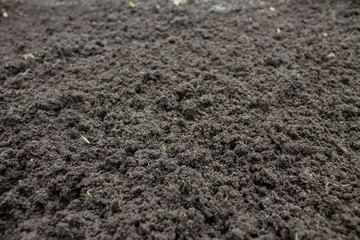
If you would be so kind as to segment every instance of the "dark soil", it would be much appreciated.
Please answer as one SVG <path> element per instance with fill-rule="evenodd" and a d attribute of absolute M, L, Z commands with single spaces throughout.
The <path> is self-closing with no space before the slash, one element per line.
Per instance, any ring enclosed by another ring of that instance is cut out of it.
<path fill-rule="evenodd" d="M 7 239 L 330 239 L 359 239 L 360 231 L 360 1 L 227 1 L 189 2 L 178 6 L 164 0 L 134 1 L 136 7 L 130 8 L 127 1 L 28 1 L 0 0 L 0 105 L 0 239 Z M 214 12 L 210 10 L 216 3 L 227 7 L 228 13 Z"/>

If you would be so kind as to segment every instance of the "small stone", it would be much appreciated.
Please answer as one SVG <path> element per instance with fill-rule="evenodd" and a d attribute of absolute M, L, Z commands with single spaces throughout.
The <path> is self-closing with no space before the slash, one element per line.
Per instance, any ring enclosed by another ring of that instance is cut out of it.
<path fill-rule="evenodd" d="M 337 56 L 332 52 L 331 52 L 327 55 L 327 59 L 333 59 Z"/>
<path fill-rule="evenodd" d="M 172 44 L 176 43 L 177 39 L 174 37 L 170 37 L 167 39 L 168 43 Z"/>
<path fill-rule="evenodd" d="M 273 12 L 276 10 L 274 7 L 270 7 L 269 10 Z"/>
<path fill-rule="evenodd" d="M 188 0 L 173 0 L 173 3 L 178 6 L 179 5 L 185 4 L 187 1 Z"/>
<path fill-rule="evenodd" d="M 222 13 L 227 13 L 228 11 L 229 10 L 225 7 L 219 6 L 220 5 L 215 5 L 211 7 L 211 11 L 213 12 Z"/>
<path fill-rule="evenodd" d="M 91 189 L 88 189 L 86 192 L 87 196 L 89 197 L 93 197 L 93 194 Z"/>
<path fill-rule="evenodd" d="M 26 60 L 30 58 L 32 59 L 36 59 L 35 58 L 33 54 L 26 54 L 22 56 L 24 57 L 23 58 Z"/>

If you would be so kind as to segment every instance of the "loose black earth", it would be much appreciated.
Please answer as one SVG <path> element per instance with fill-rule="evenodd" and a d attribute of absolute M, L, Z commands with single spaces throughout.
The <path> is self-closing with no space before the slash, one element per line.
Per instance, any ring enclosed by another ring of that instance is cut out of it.
<path fill-rule="evenodd" d="M 360 1 L 355 1 L 210 1 L 192 1 L 179 5 L 164 0 L 134 1 L 135 7 L 130 7 L 128 1 L 30 1 L 0 0 L 0 37 L 0 102 L 1 106 L 0 123 L 0 239 L 359 239 L 360 233 L 360 34 Z M 216 12 L 215 4 L 226 7 L 227 13 Z"/>

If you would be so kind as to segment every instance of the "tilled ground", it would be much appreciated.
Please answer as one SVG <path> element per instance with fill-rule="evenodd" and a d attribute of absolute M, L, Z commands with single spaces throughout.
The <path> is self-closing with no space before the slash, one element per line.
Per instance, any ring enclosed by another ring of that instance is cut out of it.
<path fill-rule="evenodd" d="M 360 40 L 360 5 L 358 1 L 192 1 L 179 5 L 164 0 L 134 1 L 135 7 L 130 7 L 128 1 L 22 1 L 0 0 L 0 105 L 0 238 L 6 239 L 284 239 L 357 239 L 360 234 Z"/>

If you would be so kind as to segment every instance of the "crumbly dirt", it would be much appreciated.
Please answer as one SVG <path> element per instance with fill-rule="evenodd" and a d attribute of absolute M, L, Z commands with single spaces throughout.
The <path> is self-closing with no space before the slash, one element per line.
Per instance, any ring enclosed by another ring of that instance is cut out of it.
<path fill-rule="evenodd" d="M 130 7 L 127 1 L 94 0 L 90 1 L 28 1 L 0 0 L 0 35 L 0 239 L 7 239 L 315 239 L 359 239 L 360 229 L 360 1 L 273 0 L 269 1 L 190 1 L 180 6 L 165 0 L 134 1 L 136 7 Z M 226 7 L 227 13 L 216 12 L 215 4 Z"/>

